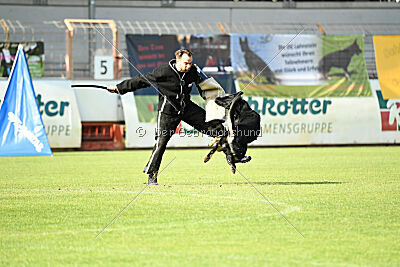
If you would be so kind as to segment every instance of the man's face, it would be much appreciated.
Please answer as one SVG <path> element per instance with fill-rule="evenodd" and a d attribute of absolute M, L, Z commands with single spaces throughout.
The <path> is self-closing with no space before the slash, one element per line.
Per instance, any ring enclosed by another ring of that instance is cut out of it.
<path fill-rule="evenodd" d="M 181 58 L 177 58 L 176 61 L 176 66 L 178 71 L 183 72 L 188 72 L 192 65 L 192 57 L 187 55 L 188 54 L 183 54 Z"/>

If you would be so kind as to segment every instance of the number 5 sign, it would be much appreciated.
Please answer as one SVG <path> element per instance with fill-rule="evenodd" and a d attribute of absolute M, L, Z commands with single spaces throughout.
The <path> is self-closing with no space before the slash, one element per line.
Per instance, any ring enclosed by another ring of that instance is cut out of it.
<path fill-rule="evenodd" d="M 113 57 L 111 56 L 95 56 L 94 63 L 94 79 L 99 79 L 112 80 L 113 78 Z"/>

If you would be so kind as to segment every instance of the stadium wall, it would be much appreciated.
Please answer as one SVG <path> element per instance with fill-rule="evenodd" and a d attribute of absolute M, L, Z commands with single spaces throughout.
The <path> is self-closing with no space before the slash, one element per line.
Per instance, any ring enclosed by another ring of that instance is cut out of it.
<path fill-rule="evenodd" d="M 335 24 L 335 27 L 326 28 L 327 34 L 366 34 L 366 50 L 367 66 L 371 78 L 375 73 L 375 62 L 372 53 L 372 45 L 371 34 L 396 34 L 400 20 L 398 14 L 400 4 L 394 3 L 367 2 L 297 3 L 295 7 L 288 8 L 281 2 L 274 3 L 268 2 L 199 1 L 176 1 L 173 6 L 162 6 L 161 1 L 96 1 L 95 18 L 115 20 L 120 31 L 120 51 L 126 55 L 125 33 L 138 34 L 179 34 L 220 34 L 221 30 L 217 27 L 215 23 L 224 23 L 227 33 L 286 33 L 295 34 L 300 31 L 302 27 L 309 27 L 303 33 L 314 34 L 321 34 L 316 24 Z M 10 29 L 10 41 L 44 41 L 46 62 L 45 67 L 45 77 L 62 77 L 65 73 L 64 55 L 66 50 L 65 45 L 65 27 L 63 23 L 64 18 L 88 19 L 88 1 L 68 1 L 47 1 L 48 5 L 31 5 L 32 1 L 1 1 L 0 6 L 0 19 L 11 20 L 14 24 Z M 75 32 L 74 53 L 75 77 L 82 79 L 87 79 L 93 76 L 88 67 L 89 57 L 87 32 L 81 29 Z M 177 28 L 172 27 L 157 33 L 157 26 L 152 25 L 152 22 L 172 22 L 177 22 Z M 148 22 L 150 27 L 140 27 L 133 33 L 128 25 L 143 21 Z M 185 28 L 185 22 L 199 23 L 203 24 L 204 30 L 196 29 L 196 33 L 189 27 Z M 128 63 L 123 61 L 123 76 L 128 75 Z M 104 40 L 97 38 L 97 46 L 100 47 Z M 247 24 L 242 27 L 234 27 L 243 23 Z M 4 33 L 0 31 L 0 38 L 4 37 Z M 178 25 L 183 21 L 183 26 Z M 107 33 L 108 38 L 112 36 Z M 211 22 L 214 26 L 210 27 Z M 77 41 L 80 37 L 81 42 Z"/>
<path fill-rule="evenodd" d="M 343 3 L 339 2 L 333 3 L 296 3 L 295 8 L 284 8 L 282 3 L 254 2 L 192 1 L 176 2 L 175 6 L 162 6 L 160 1 L 131 1 L 125 5 L 119 1 L 96 1 L 96 18 L 100 19 L 160 21 L 188 21 L 211 22 L 246 22 L 295 23 L 386 23 L 399 22 L 398 9 L 400 9 L 400 4 L 394 3 L 373 3 L 363 2 Z M 75 5 L 70 1 L 62 1 L 61 5 L 54 1 L 49 1 L 50 5 L 19 5 L 1 4 L 0 17 L 6 19 L 26 21 L 62 20 L 66 18 L 88 18 L 88 10 L 87 1 L 74 1 Z"/>

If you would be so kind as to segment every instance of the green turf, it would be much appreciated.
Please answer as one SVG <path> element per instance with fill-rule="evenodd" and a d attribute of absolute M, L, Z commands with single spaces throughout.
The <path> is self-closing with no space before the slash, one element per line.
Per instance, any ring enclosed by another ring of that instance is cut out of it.
<path fill-rule="evenodd" d="M 254 157 L 250 163 L 238 166 L 241 173 L 249 180 L 305 235 L 304 239 L 281 217 L 262 198 L 239 174 L 233 175 L 219 152 L 208 164 L 201 163 L 206 150 L 167 150 L 162 166 L 175 159 L 159 178 L 161 185 L 148 187 L 129 208 L 95 240 L 96 235 L 145 186 L 146 177 L 141 172 L 150 154 L 150 150 L 111 152 L 73 152 L 57 153 L 52 157 L 0 158 L 1 173 L 0 186 L 0 265 L 132 265 L 205 266 L 318 265 L 400 265 L 400 197 L 399 166 L 400 146 L 381 147 L 334 147 L 249 149 L 249 154 Z"/>

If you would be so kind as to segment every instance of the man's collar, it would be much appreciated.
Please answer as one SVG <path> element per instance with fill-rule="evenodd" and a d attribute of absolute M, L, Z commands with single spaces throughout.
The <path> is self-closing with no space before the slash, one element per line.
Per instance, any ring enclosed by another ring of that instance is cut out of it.
<path fill-rule="evenodd" d="M 177 69 L 176 64 L 176 59 L 173 59 L 169 61 L 169 64 L 172 69 L 177 72 L 181 74 L 183 74 L 186 72 L 182 72 Z"/>
<path fill-rule="evenodd" d="M 173 59 L 169 61 L 169 64 L 171 68 L 175 71 L 178 71 L 176 67 L 176 59 Z"/>

